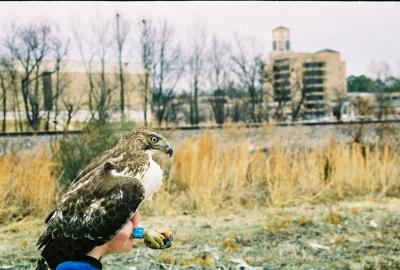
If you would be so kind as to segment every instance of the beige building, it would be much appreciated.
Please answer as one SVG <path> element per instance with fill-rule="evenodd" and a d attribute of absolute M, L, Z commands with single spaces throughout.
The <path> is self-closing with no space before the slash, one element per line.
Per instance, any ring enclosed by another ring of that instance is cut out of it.
<path fill-rule="evenodd" d="M 61 78 L 60 82 L 63 93 L 58 100 L 58 105 L 60 113 L 60 120 L 67 115 L 63 105 L 63 100 L 75 105 L 79 105 L 80 109 L 72 120 L 83 121 L 90 119 L 89 101 L 89 80 L 88 71 L 90 70 L 94 90 L 96 98 L 98 99 L 101 91 L 101 73 L 102 70 L 100 62 L 92 62 L 90 66 L 80 61 L 63 61 L 61 64 Z M 144 122 L 144 95 L 143 90 L 140 84 L 145 79 L 145 72 L 141 65 L 128 63 L 124 63 L 125 99 L 125 114 L 127 119 L 139 122 Z M 119 69 L 116 63 L 107 62 L 104 69 L 107 91 L 111 91 L 111 98 L 108 105 L 111 113 L 111 119 L 120 119 L 120 106 Z M 54 71 L 55 61 L 44 61 L 41 66 L 40 74 L 44 74 L 48 73 L 50 75 L 42 75 L 39 81 L 39 88 L 42 93 L 44 108 L 52 105 L 51 101 L 45 101 L 50 97 L 56 95 L 56 74 L 50 71 Z M 147 116 L 149 123 L 151 120 L 151 113 L 150 104 L 148 104 Z M 17 65 L 17 70 L 23 72 L 22 67 Z M 149 102 L 151 98 L 150 90 L 148 90 Z M 22 99 L 20 101 L 20 107 L 23 111 Z"/>
<path fill-rule="evenodd" d="M 396 92 L 379 93 L 361 92 L 357 92 L 355 93 L 349 93 L 347 101 L 344 107 L 343 115 L 349 120 L 357 120 L 357 116 L 360 117 L 365 117 L 367 113 L 367 115 L 372 119 L 378 120 L 379 113 L 382 113 L 381 117 L 384 119 L 399 119 L 400 111 L 400 93 Z M 365 104 L 365 108 L 359 108 L 356 106 L 362 102 Z"/>
<path fill-rule="evenodd" d="M 347 87 L 345 63 L 341 58 L 339 52 L 328 49 L 321 50 L 314 53 L 306 53 L 296 52 L 291 49 L 290 32 L 288 28 L 280 26 L 273 30 L 273 50 L 270 55 L 269 63 L 266 68 L 268 75 L 266 87 L 266 100 L 270 107 L 288 119 L 291 119 L 292 115 L 298 111 L 298 118 L 308 119 L 326 117 L 333 117 L 336 110 L 341 110 L 337 107 L 341 104 L 341 100 L 347 95 Z"/>

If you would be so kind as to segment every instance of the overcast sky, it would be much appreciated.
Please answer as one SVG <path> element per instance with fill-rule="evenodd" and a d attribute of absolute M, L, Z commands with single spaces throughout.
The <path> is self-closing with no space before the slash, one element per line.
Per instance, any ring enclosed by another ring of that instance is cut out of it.
<path fill-rule="evenodd" d="M 379 64 L 383 61 L 389 64 L 394 75 L 400 75 L 400 3 L 395 2 L 377 3 L 364 2 L 225 2 L 81 2 L 0 2 L 0 26 L 12 20 L 27 22 L 37 18 L 45 17 L 55 20 L 66 29 L 70 29 L 71 17 L 92 18 L 96 16 L 111 16 L 117 11 L 126 18 L 135 21 L 143 17 L 157 19 L 166 19 L 174 25 L 180 38 L 185 41 L 187 30 L 197 23 L 204 24 L 209 32 L 214 32 L 226 39 L 232 39 L 234 31 L 241 35 L 252 35 L 265 45 L 265 55 L 266 59 L 271 50 L 272 36 L 271 32 L 274 27 L 281 25 L 290 28 L 292 47 L 293 51 L 308 52 L 314 52 L 324 48 L 334 49 L 340 52 L 347 65 L 347 75 L 369 74 L 372 61 Z M 84 21 L 82 28 L 87 27 Z"/>

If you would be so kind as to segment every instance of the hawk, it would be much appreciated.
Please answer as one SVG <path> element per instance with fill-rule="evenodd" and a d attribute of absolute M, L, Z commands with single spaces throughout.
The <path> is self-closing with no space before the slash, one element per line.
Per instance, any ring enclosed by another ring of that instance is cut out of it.
<path fill-rule="evenodd" d="M 113 148 L 94 158 L 77 176 L 71 184 L 54 211 L 49 214 L 45 221 L 45 228 L 37 241 L 38 248 L 42 249 L 36 270 L 55 269 L 59 263 L 69 260 L 76 260 L 97 246 L 102 245 L 114 237 L 133 216 L 144 200 L 151 200 L 152 195 L 159 190 L 162 183 L 162 171 L 160 167 L 152 158 L 153 151 L 158 150 L 172 156 L 173 152 L 172 148 L 164 137 L 151 129 L 140 128 L 132 130 L 123 136 Z"/>

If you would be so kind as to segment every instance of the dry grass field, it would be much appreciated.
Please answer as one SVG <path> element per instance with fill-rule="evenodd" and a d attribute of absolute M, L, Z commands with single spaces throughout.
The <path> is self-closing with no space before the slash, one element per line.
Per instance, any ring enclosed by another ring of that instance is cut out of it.
<path fill-rule="evenodd" d="M 193 214 L 170 216 L 142 216 L 141 223 L 146 226 L 171 229 L 176 235 L 173 247 L 164 251 L 156 251 L 148 248 L 140 241 L 136 241 L 133 249 L 130 253 L 107 256 L 102 261 L 105 269 L 115 270 L 170 269 L 244 269 L 248 270 L 307 269 L 325 270 L 338 269 L 345 270 L 400 269 L 400 199 L 385 199 L 378 202 L 371 201 L 353 202 L 339 202 L 332 204 L 304 204 L 293 207 L 265 207 L 232 211 L 223 211 L 203 215 Z M 41 230 L 42 220 L 29 218 L 20 221 L 0 226 L 0 269 L 34 269 L 38 253 L 35 248 L 35 243 Z"/>
<path fill-rule="evenodd" d="M 104 259 L 107 269 L 235 269 L 241 264 L 249 269 L 400 269 L 400 199 L 400 151 L 393 145 L 372 146 L 336 143 L 333 137 L 320 148 L 298 147 L 284 147 L 284 143 L 279 143 L 268 149 L 256 149 L 249 143 L 243 130 L 231 128 L 226 130 L 223 137 L 217 136 L 211 130 L 183 141 L 172 161 L 161 155 L 156 157 L 164 169 L 165 178 L 163 188 L 151 202 L 144 205 L 142 221 L 144 225 L 169 227 L 176 232 L 176 245 L 168 251 L 159 252 L 148 250 L 139 241 L 131 254 L 114 255 Z M 0 158 L 0 269 L 31 269 L 38 254 L 34 247 L 44 216 L 55 204 L 62 189 L 57 183 L 57 172 L 60 165 L 52 161 L 51 153 L 43 149 L 35 155 L 11 154 Z"/>

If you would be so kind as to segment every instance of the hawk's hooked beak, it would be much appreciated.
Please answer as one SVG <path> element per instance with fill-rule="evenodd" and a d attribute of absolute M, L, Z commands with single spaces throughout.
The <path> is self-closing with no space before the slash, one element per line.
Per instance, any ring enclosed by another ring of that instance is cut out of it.
<path fill-rule="evenodd" d="M 169 146 L 166 150 L 166 154 L 168 154 L 171 158 L 173 154 L 173 149 L 170 147 Z"/>

